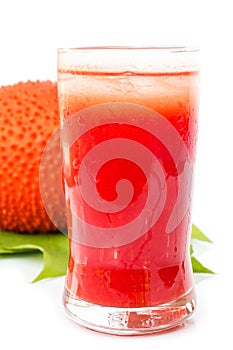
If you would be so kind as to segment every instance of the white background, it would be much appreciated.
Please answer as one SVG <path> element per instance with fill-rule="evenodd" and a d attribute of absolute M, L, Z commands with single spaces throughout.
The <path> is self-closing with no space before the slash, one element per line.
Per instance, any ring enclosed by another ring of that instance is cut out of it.
<path fill-rule="evenodd" d="M 233 177 L 232 164 L 233 107 L 233 89 L 232 85 L 233 73 L 232 37 L 233 27 L 231 1 L 181 1 L 177 0 L 165 1 L 132 0 L 104 1 L 76 0 L 52 1 L 0 0 L 0 85 L 14 83 L 20 80 L 34 79 L 56 79 L 56 47 L 100 45 L 197 45 L 201 47 L 201 64 L 202 68 L 200 118 L 193 212 L 193 220 L 214 242 L 213 246 L 205 248 L 199 258 L 205 264 L 217 272 L 215 276 L 197 280 L 196 286 L 198 301 L 198 308 L 192 320 L 184 327 L 173 332 L 159 335 L 135 337 L 121 337 L 105 335 L 81 328 L 68 319 L 63 311 L 61 303 L 64 281 L 64 277 L 33 284 L 29 283 L 40 270 L 42 263 L 40 256 L 16 257 L 0 258 L 0 347 L 4 349 L 22 348 L 27 349 L 57 348 L 70 349 L 77 349 L 82 346 L 105 349 L 139 349 L 148 347 L 168 349 L 172 348 L 193 349 L 216 346 L 232 349 L 231 330 L 233 308 L 231 300 L 232 258 Z"/>

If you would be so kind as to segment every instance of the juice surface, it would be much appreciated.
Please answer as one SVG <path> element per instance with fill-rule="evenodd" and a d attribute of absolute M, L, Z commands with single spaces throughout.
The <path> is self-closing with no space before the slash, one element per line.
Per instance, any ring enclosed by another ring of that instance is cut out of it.
<path fill-rule="evenodd" d="M 192 190 L 192 180 L 197 132 L 197 95 L 198 73 L 192 72 L 157 74 L 131 74 L 127 72 L 114 74 L 80 73 L 68 71 L 59 73 L 61 82 L 59 90 L 60 111 L 66 142 L 69 146 L 64 160 L 64 179 L 66 196 L 70 243 L 70 254 L 66 283 L 69 290 L 81 299 L 95 304 L 122 307 L 139 307 L 156 305 L 174 300 L 188 292 L 193 284 L 189 253 L 190 213 Z M 69 119 L 73 122 L 66 124 Z"/>

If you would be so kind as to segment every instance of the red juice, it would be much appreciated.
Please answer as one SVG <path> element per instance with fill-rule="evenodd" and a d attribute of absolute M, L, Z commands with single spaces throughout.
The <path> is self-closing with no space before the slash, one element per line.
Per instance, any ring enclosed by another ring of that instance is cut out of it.
<path fill-rule="evenodd" d="M 193 179 L 197 133 L 198 97 L 198 88 L 199 74 L 195 69 L 176 71 L 113 71 L 94 70 L 86 69 L 59 69 L 59 104 L 61 120 L 64 161 L 63 170 L 70 244 L 70 254 L 65 288 L 72 297 L 95 305 L 119 308 L 141 308 L 165 305 L 160 312 L 168 312 L 165 306 L 177 302 L 175 309 L 170 308 L 171 313 L 159 321 L 153 316 L 154 327 L 166 327 L 174 321 L 186 317 L 187 309 L 178 309 L 183 300 L 194 300 L 192 270 L 189 253 L 190 223 Z M 146 321 L 135 319 L 139 316 L 133 313 L 127 319 L 127 328 L 143 328 Z"/>

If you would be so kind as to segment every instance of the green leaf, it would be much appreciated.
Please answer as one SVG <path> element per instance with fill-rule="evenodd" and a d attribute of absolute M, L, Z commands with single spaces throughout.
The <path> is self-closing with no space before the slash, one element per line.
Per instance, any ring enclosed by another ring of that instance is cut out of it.
<path fill-rule="evenodd" d="M 60 276 L 65 274 L 67 266 L 68 261 L 69 249 L 68 238 L 60 233 L 50 233 L 33 235 L 29 234 L 23 234 L 8 232 L 0 232 L 0 254 L 28 253 L 36 252 L 40 251 L 43 255 L 43 261 L 44 263 L 42 271 L 39 274 L 33 281 L 34 282 L 38 281 L 45 278 Z"/>
<path fill-rule="evenodd" d="M 193 273 L 201 273 L 216 274 L 213 271 L 207 268 L 203 265 L 193 256 L 191 256 L 192 267 L 193 269 Z"/>
<path fill-rule="evenodd" d="M 194 252 L 194 250 L 192 244 L 190 244 L 190 256 L 192 256 Z"/>
<path fill-rule="evenodd" d="M 192 233 L 191 237 L 192 239 L 196 239 L 198 240 L 207 242 L 212 243 L 212 241 L 200 230 L 197 226 L 193 224 L 192 227 Z"/>
<path fill-rule="evenodd" d="M 193 273 L 200 273 L 211 274 L 215 274 L 215 272 L 214 272 L 203 265 L 201 263 L 194 255 L 195 255 L 195 248 L 194 250 L 195 244 L 195 240 L 197 240 L 201 242 L 205 242 L 212 243 L 212 242 L 197 226 L 193 224 L 192 226 L 192 230 L 191 239 L 192 244 L 190 244 L 190 252 L 191 260 L 193 271 Z"/>

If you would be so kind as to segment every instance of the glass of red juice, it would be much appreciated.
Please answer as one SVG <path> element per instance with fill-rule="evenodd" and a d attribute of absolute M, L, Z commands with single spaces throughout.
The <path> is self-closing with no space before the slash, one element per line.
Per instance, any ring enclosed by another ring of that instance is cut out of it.
<path fill-rule="evenodd" d="M 108 333 L 123 335 L 143 334 L 166 330 L 183 324 L 195 311 L 195 294 L 192 269 L 189 252 L 193 180 L 198 121 L 199 87 L 199 49 L 191 47 L 86 47 L 88 48 L 58 49 L 58 89 L 63 157 L 63 173 L 68 225 L 70 252 L 63 301 L 67 314 L 76 322 L 91 329 Z"/>

